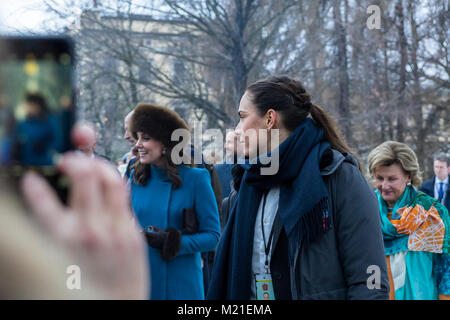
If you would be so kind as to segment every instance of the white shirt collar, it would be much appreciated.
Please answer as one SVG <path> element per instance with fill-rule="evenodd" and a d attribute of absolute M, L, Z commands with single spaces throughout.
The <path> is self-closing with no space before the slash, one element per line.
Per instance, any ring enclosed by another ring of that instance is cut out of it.
<path fill-rule="evenodd" d="M 448 184 L 448 175 L 443 181 L 439 180 L 439 179 L 436 175 L 435 184 L 438 184 L 442 182 L 445 184 Z"/>

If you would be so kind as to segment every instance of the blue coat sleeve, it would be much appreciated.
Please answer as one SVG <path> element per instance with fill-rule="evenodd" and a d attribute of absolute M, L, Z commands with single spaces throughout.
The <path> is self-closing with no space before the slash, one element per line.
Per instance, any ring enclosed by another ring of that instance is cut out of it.
<path fill-rule="evenodd" d="M 179 255 L 190 254 L 197 252 L 201 252 L 214 251 L 218 243 L 220 235 L 220 229 L 219 214 L 213 190 L 211 184 L 211 179 L 208 172 L 205 170 L 200 170 L 198 175 L 195 176 L 194 189 L 194 207 L 199 223 L 199 229 L 198 233 L 190 235 L 182 235 L 181 240 L 181 247 Z"/>

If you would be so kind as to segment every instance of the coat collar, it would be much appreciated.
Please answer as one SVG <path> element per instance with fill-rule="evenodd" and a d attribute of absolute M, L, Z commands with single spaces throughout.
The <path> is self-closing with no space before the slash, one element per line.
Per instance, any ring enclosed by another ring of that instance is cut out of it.
<path fill-rule="evenodd" d="M 168 179 L 167 171 L 163 168 L 158 167 L 151 165 L 151 176 L 159 180 L 164 181 L 170 181 L 169 177 Z"/>
<path fill-rule="evenodd" d="M 357 160 L 350 154 L 348 153 L 342 153 L 336 150 L 332 149 L 331 149 L 333 154 L 333 158 L 332 162 L 323 168 L 321 170 L 321 175 L 323 176 L 327 176 L 333 174 L 337 169 L 344 161 L 348 161 L 356 166 L 358 166 Z"/>

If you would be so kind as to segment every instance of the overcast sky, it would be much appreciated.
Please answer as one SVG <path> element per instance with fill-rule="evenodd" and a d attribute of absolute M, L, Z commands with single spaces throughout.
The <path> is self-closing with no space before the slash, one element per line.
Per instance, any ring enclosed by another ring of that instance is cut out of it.
<path fill-rule="evenodd" d="M 48 17 L 48 13 L 45 12 L 45 8 L 41 0 L 0 0 L 0 32 L 5 33 L 11 33 L 32 31 L 37 32 L 42 31 L 42 22 Z"/>
<path fill-rule="evenodd" d="M 56 28 L 61 29 L 61 25 L 55 19 L 56 15 L 46 11 L 46 7 L 42 0 L 0 0 L 0 33 L 26 33 L 27 31 L 36 32 L 45 32 L 45 29 L 49 30 L 53 30 Z M 157 0 L 133 0 L 133 12 L 138 13 L 142 13 L 142 6 L 147 7 L 152 5 L 156 5 L 160 2 Z M 110 7 L 109 8 L 114 11 L 120 1 L 114 0 L 103 0 L 97 2 Z M 73 2 L 80 6 L 85 5 L 91 6 L 94 2 L 91 0 L 80 0 Z M 57 0 L 53 0 L 54 3 L 66 5 L 71 1 Z M 45 27 L 43 26 L 44 22 L 47 23 Z M 53 24 L 50 27 L 49 23 Z"/>

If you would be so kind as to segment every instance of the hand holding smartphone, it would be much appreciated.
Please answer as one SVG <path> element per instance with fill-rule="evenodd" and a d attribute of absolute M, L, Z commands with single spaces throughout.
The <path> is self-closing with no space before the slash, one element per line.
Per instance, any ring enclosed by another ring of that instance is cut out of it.
<path fill-rule="evenodd" d="M 27 170 L 32 170 L 45 177 L 56 190 L 59 196 L 64 200 L 67 192 L 67 186 L 64 178 L 60 175 L 55 166 L 60 154 L 73 149 L 71 138 L 71 131 L 75 120 L 74 69 L 74 51 L 72 39 L 65 37 L 0 37 L 0 176 L 18 180 Z"/>

